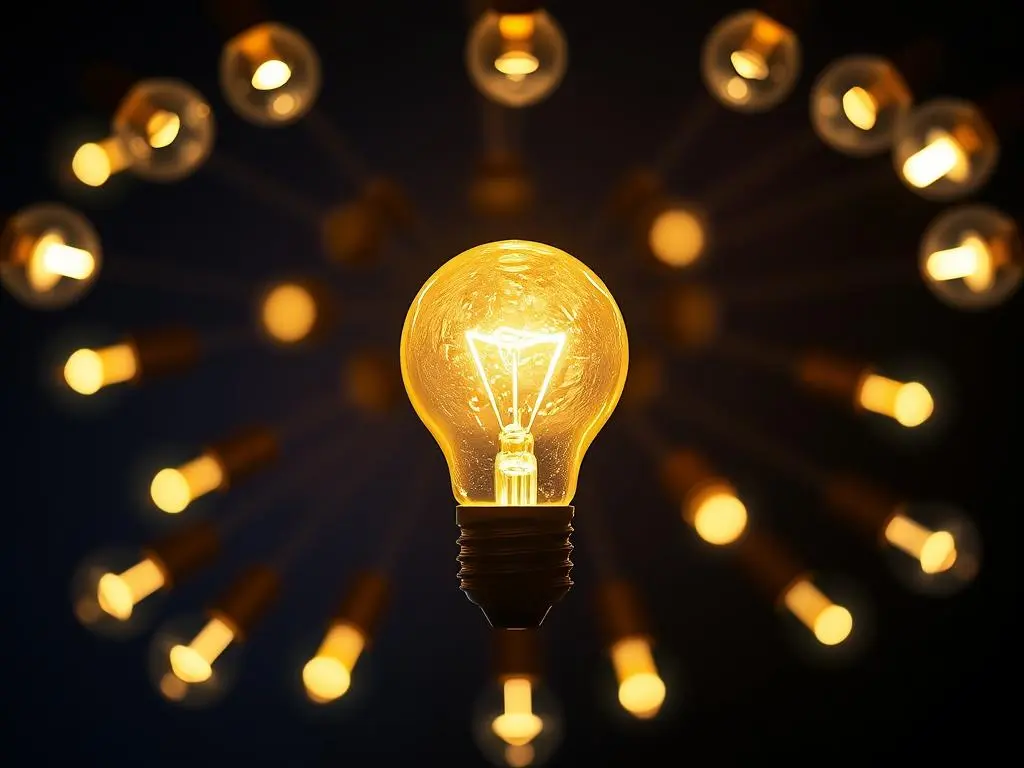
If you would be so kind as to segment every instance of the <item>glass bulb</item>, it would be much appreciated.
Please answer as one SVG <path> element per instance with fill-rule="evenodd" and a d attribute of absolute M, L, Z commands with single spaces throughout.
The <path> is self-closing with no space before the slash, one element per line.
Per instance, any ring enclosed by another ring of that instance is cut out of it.
<path fill-rule="evenodd" d="M 492 11 L 483 13 L 470 32 L 466 50 L 466 60 L 470 76 L 478 90 L 489 99 L 509 107 L 524 107 L 542 100 L 555 90 L 563 78 L 567 64 L 567 47 L 563 32 L 551 16 L 541 9 L 532 13 L 502 14 Z"/>
<path fill-rule="evenodd" d="M 534 242 L 512 240 L 478 245 L 447 262 L 428 279 L 412 303 L 403 328 L 400 363 L 406 388 L 416 412 L 438 442 L 448 462 L 454 496 L 462 505 L 567 505 L 575 493 L 579 468 L 586 450 L 615 407 L 625 383 L 628 360 L 627 332 L 618 306 L 603 282 L 585 265 L 560 249 Z"/>

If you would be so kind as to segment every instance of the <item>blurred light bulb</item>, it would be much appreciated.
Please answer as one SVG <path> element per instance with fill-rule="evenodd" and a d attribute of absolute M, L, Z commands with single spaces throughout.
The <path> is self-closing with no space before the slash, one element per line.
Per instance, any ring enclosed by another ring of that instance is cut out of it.
<path fill-rule="evenodd" d="M 629 713 L 640 719 L 649 719 L 655 717 L 660 710 L 666 695 L 666 687 L 658 672 L 652 655 L 650 642 L 647 638 L 636 636 L 621 639 L 611 647 L 611 656 L 619 686 L 618 691 L 619 702 Z"/>
<path fill-rule="evenodd" d="M 781 102 L 791 91 L 798 77 L 801 57 L 799 43 L 793 31 L 759 11 L 740 11 L 720 21 L 710 32 L 705 41 L 702 54 L 702 74 L 709 92 L 724 105 L 732 109 L 751 112 L 767 110 Z"/>
<path fill-rule="evenodd" d="M 211 455 L 203 455 L 176 468 L 166 468 L 159 471 L 154 477 L 150 486 L 150 495 L 155 505 L 163 511 L 172 514 L 180 513 L 194 500 L 221 487 L 225 480 L 225 472 L 217 458 Z"/>
<path fill-rule="evenodd" d="M 705 231 L 703 223 L 699 217 L 687 207 L 679 205 L 669 205 L 662 208 L 653 218 L 649 226 L 647 240 L 650 251 L 658 260 L 672 267 L 680 268 L 690 265 L 698 259 L 704 250 L 705 242 Z"/>
<path fill-rule="evenodd" d="M 988 206 L 970 205 L 953 208 L 944 212 L 928 227 L 922 239 L 920 254 L 921 271 L 929 288 L 942 300 L 955 307 L 965 309 L 981 309 L 997 305 L 1015 292 L 1024 276 L 1024 255 L 1017 225 L 1013 219 Z"/>
<path fill-rule="evenodd" d="M 730 544 L 738 540 L 746 529 L 748 520 L 746 507 L 728 484 L 718 481 L 713 481 L 699 487 L 685 502 L 684 517 L 689 521 L 700 538 L 710 544 L 721 546 Z"/>
<path fill-rule="evenodd" d="M 181 681 L 188 684 L 199 684 L 209 681 L 213 674 L 213 664 L 228 647 L 235 638 L 235 630 L 224 620 L 215 617 L 210 620 L 188 645 L 180 644 L 172 647 L 169 654 L 171 669 L 175 676 Z"/>
<path fill-rule="evenodd" d="M 526 677 L 511 677 L 503 681 L 504 711 L 494 719 L 491 726 L 495 734 L 509 745 L 520 746 L 530 743 L 542 732 L 544 725 L 543 720 L 532 712 L 532 682 Z"/>
<path fill-rule="evenodd" d="M 101 577 L 97 585 L 97 599 L 99 607 L 107 614 L 114 618 L 124 621 L 131 617 L 135 605 L 164 586 L 166 582 L 166 576 L 156 561 L 152 557 L 147 557 L 128 569 L 118 574 L 108 573 Z"/>
<path fill-rule="evenodd" d="M 65 381 L 72 390 L 83 395 L 91 395 L 108 386 L 133 380 L 139 373 L 138 354 L 132 343 L 125 342 L 98 349 L 82 348 L 71 354 L 65 364 L 63 371 Z"/>
<path fill-rule="evenodd" d="M 828 66 L 818 78 L 813 88 L 810 101 L 812 124 L 821 139 L 836 150 L 855 156 L 864 156 L 883 151 L 891 145 L 895 128 L 909 113 L 913 98 L 903 78 L 891 62 L 884 58 L 872 56 L 851 56 L 839 59 Z"/>
<path fill-rule="evenodd" d="M 861 379 L 855 395 L 857 405 L 867 410 L 893 419 L 903 426 L 910 428 L 919 426 L 930 418 L 934 410 L 934 401 L 928 389 L 920 382 L 900 382 L 868 371 Z"/>
<path fill-rule="evenodd" d="M 907 186 L 922 196 L 937 200 L 949 200 L 962 197 L 978 189 L 987 181 L 995 167 L 999 151 L 998 140 L 990 124 L 977 107 L 967 102 L 952 100 L 933 100 L 913 110 L 896 125 L 893 150 L 896 169 Z"/>
<path fill-rule="evenodd" d="M 884 531 L 885 541 L 919 561 L 921 569 L 925 574 L 938 574 L 948 570 L 954 566 L 957 558 L 956 541 L 949 531 L 932 531 L 928 529 L 902 514 L 896 514 L 888 522 Z"/>
<path fill-rule="evenodd" d="M 509 107 L 524 107 L 544 99 L 557 88 L 564 75 L 567 59 L 565 38 L 557 23 L 543 10 L 533 9 L 527 12 L 506 13 L 490 10 L 482 14 L 470 32 L 466 50 L 467 67 L 474 84 L 485 97 Z"/>
<path fill-rule="evenodd" d="M 0 242 L 0 280 L 13 296 L 29 306 L 39 308 L 56 308 L 68 305 L 84 294 L 98 275 L 101 254 L 98 236 L 90 223 L 78 213 L 61 205 L 43 204 L 23 209 L 8 220 Z"/>
<path fill-rule="evenodd" d="M 834 603 L 807 579 L 799 579 L 787 589 L 783 596 L 784 605 L 794 616 L 810 630 L 821 645 L 832 646 L 839 645 L 849 637 L 853 629 L 853 617 L 848 609 Z"/>
<path fill-rule="evenodd" d="M 351 682 L 351 674 L 364 648 L 366 640 L 362 632 L 356 627 L 343 622 L 338 622 L 331 626 L 315 656 L 306 663 L 302 672 L 302 678 L 308 696 L 316 703 L 326 703 L 342 697 L 349 689 Z"/>
<path fill-rule="evenodd" d="M 88 186 L 97 187 L 101 186 L 114 174 L 127 168 L 131 160 L 129 156 L 116 137 L 111 137 L 101 141 L 85 143 L 75 152 L 71 162 L 72 172 L 79 181 Z"/>
<path fill-rule="evenodd" d="M 319 58 L 311 43 L 297 31 L 277 23 L 261 23 L 244 31 L 226 43 L 222 52 L 220 64 L 220 83 L 226 100 L 241 117 L 257 125 L 283 125 L 293 122 L 309 112 L 319 95 L 321 84 L 321 71 Z"/>
<path fill-rule="evenodd" d="M 304 286 L 291 283 L 285 283 L 273 287 L 264 297 L 261 309 L 261 322 L 266 332 L 272 339 L 287 344 L 295 343 L 307 338 L 317 325 L 318 310 L 316 300 L 312 293 Z"/>

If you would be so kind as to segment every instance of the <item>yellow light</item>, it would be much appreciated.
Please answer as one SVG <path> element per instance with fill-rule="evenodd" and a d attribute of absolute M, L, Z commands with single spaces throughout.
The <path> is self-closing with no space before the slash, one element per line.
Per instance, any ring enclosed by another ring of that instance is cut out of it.
<path fill-rule="evenodd" d="M 175 113 L 164 110 L 156 110 L 148 119 L 145 126 L 150 146 L 155 149 L 166 148 L 176 139 L 180 131 L 181 125 L 180 117 Z"/>
<path fill-rule="evenodd" d="M 294 284 L 283 284 L 275 287 L 267 294 L 263 302 L 261 316 L 263 326 L 269 335 L 276 340 L 285 343 L 295 343 L 307 337 L 314 327 L 317 319 L 317 306 L 313 295 L 304 287 Z"/>
<path fill-rule="evenodd" d="M 471 248 L 442 266 L 422 287 L 407 315 L 401 343 L 401 363 L 404 382 L 413 406 L 444 452 L 451 472 L 453 493 L 462 505 L 568 504 L 575 492 L 580 463 L 587 448 L 610 415 L 622 393 L 628 362 L 628 342 L 621 313 L 604 284 L 590 269 L 563 251 L 539 243 L 504 241 Z"/>
<path fill-rule="evenodd" d="M 868 372 L 862 379 L 856 392 L 856 401 L 862 407 L 869 411 L 892 418 L 904 427 L 916 427 L 928 420 L 934 411 L 934 401 L 929 391 L 923 384 L 916 382 L 901 382 Z"/>
<path fill-rule="evenodd" d="M 51 290 L 63 278 L 82 280 L 88 279 L 94 273 L 96 261 L 92 254 L 87 250 L 67 245 L 59 232 L 51 231 L 40 236 L 32 249 L 25 267 L 27 279 L 33 290 L 41 293 Z"/>
<path fill-rule="evenodd" d="M 703 252 L 705 236 L 702 224 L 698 217 L 684 208 L 669 208 L 656 216 L 651 225 L 648 236 L 648 243 L 653 255 L 661 261 L 673 267 L 682 267 L 693 263 Z"/>
<path fill-rule="evenodd" d="M 532 712 L 532 684 L 529 679 L 521 677 L 513 677 L 504 681 L 503 686 L 504 712 L 493 720 L 492 729 L 495 734 L 509 745 L 518 746 L 529 744 L 542 732 L 544 725 L 542 719 Z"/>
<path fill-rule="evenodd" d="M 505 761 L 510 768 L 525 768 L 533 763 L 535 759 L 535 748 L 530 744 L 506 744 L 504 752 Z"/>
<path fill-rule="evenodd" d="M 906 159 L 902 167 L 903 176 L 909 184 L 916 188 L 926 188 L 946 176 L 954 181 L 963 181 L 967 177 L 970 166 L 968 155 L 959 142 L 951 134 L 937 130 L 931 132 L 925 146 Z"/>
<path fill-rule="evenodd" d="M 178 702 L 183 700 L 188 691 L 188 684 L 182 681 L 171 672 L 167 672 L 162 677 L 159 684 L 159 690 L 164 697 L 170 701 Z"/>
<path fill-rule="evenodd" d="M 844 93 L 842 99 L 844 113 L 851 124 L 865 131 L 871 130 L 876 125 L 878 107 L 875 99 L 869 91 L 859 86 L 855 86 Z"/>
<path fill-rule="evenodd" d="M 504 40 L 509 41 L 522 41 L 527 40 L 533 36 L 535 28 L 535 23 L 533 14 L 503 14 L 498 18 L 499 33 Z"/>
<path fill-rule="evenodd" d="M 932 531 L 906 516 L 902 514 L 896 514 L 890 519 L 885 528 L 884 535 L 887 542 L 919 561 L 922 570 L 925 574 L 934 575 L 947 571 L 955 565 L 958 556 L 955 539 L 952 534 L 946 531 Z"/>
<path fill-rule="evenodd" d="M 119 620 L 125 621 L 131 617 L 135 605 L 164 586 L 166 582 L 165 574 L 152 558 L 146 558 L 120 574 L 107 573 L 100 578 L 97 585 L 97 600 L 100 608 L 109 615 Z"/>
<path fill-rule="evenodd" d="M 511 79 L 520 79 L 539 70 L 539 60 L 529 52 L 523 51 L 507 51 L 496 58 L 494 65 L 497 70 Z"/>
<path fill-rule="evenodd" d="M 944 281 L 962 279 L 967 288 L 975 293 L 982 293 L 991 289 L 995 281 L 996 273 L 994 257 L 985 240 L 974 233 L 968 233 L 963 237 L 959 246 L 934 252 L 927 257 L 925 271 L 930 278 L 937 281 Z"/>
<path fill-rule="evenodd" d="M 136 351 L 131 344 L 123 343 L 96 350 L 90 349 L 81 349 L 71 354 L 64 367 L 64 378 L 69 387 L 74 391 L 83 395 L 90 395 L 109 385 L 125 382 L 134 378 L 138 371 L 138 360 Z"/>
<path fill-rule="evenodd" d="M 172 514 L 180 513 L 194 500 L 221 487 L 226 479 L 224 469 L 216 458 L 210 455 L 203 455 L 177 468 L 166 468 L 159 471 L 153 478 L 150 488 L 150 495 L 155 505 L 163 511 Z"/>
<path fill-rule="evenodd" d="M 734 69 L 740 77 L 750 80 L 766 80 L 770 72 L 767 63 L 762 55 L 756 51 L 740 50 L 730 54 L 730 60 Z"/>
<path fill-rule="evenodd" d="M 317 703 L 324 703 L 338 699 L 346 693 L 350 687 L 352 671 L 365 646 L 365 637 L 359 629 L 346 623 L 337 623 L 330 628 L 315 656 L 307 662 L 302 671 L 303 683 L 310 698 Z"/>
<path fill-rule="evenodd" d="M 813 632 L 817 640 L 823 645 L 832 646 L 842 643 L 849 637 L 853 628 L 853 618 L 848 609 L 834 603 L 809 581 L 804 578 L 791 585 L 783 597 L 784 603 L 788 610 L 809 629 Z"/>
<path fill-rule="evenodd" d="M 218 618 L 212 618 L 196 636 L 189 645 L 176 645 L 170 649 L 169 658 L 172 672 L 180 681 L 190 684 L 198 684 L 208 681 L 213 675 L 212 665 L 223 653 L 234 639 L 236 633 L 228 624 Z"/>
<path fill-rule="evenodd" d="M 112 174 L 112 165 L 108 154 L 99 143 L 86 143 L 78 149 L 72 159 L 72 170 L 75 176 L 83 183 L 89 186 L 98 187 L 104 184 Z"/>
<path fill-rule="evenodd" d="M 720 546 L 733 543 L 741 536 L 747 525 L 748 517 L 746 507 L 729 486 L 716 483 L 703 488 L 686 502 L 686 513 L 698 535 L 707 543 Z"/>
<path fill-rule="evenodd" d="M 623 708 L 639 719 L 650 719 L 657 715 L 665 699 L 666 687 L 659 675 L 654 662 L 649 641 L 642 637 L 629 637 L 620 640 L 612 646 L 611 657 L 619 685 L 618 692 L 619 701 Z"/>
<path fill-rule="evenodd" d="M 291 93 L 280 93 L 270 102 L 270 108 L 274 114 L 281 117 L 285 117 L 294 112 L 298 105 L 296 98 Z"/>
<path fill-rule="evenodd" d="M 274 90 L 283 86 L 288 82 L 292 74 L 291 68 L 285 62 L 275 59 L 271 59 L 263 62 L 256 68 L 252 76 L 251 83 L 254 89 L 263 91 Z"/>

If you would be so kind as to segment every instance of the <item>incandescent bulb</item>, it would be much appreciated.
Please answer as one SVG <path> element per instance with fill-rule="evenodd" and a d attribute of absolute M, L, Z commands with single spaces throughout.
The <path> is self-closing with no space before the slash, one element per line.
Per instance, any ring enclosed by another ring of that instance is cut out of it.
<path fill-rule="evenodd" d="M 471 78 L 480 92 L 491 100 L 509 107 L 524 107 L 544 99 L 557 88 L 565 73 L 567 57 L 564 34 L 552 17 L 534 3 L 514 2 L 499 2 L 480 17 L 470 32 L 466 50 L 466 61 Z"/>
<path fill-rule="evenodd" d="M 112 175 L 121 171 L 129 166 L 131 159 L 117 137 L 111 137 L 98 142 L 89 142 L 82 145 L 76 150 L 71 162 L 71 169 L 76 178 L 85 185 L 93 187 L 102 186 Z"/>
<path fill-rule="evenodd" d="M 848 639 L 853 630 L 853 618 L 851 612 L 845 607 L 833 602 L 807 578 L 800 578 L 787 589 L 782 598 L 785 606 L 793 615 L 811 631 L 820 644 L 827 646 L 839 645 Z"/>
<path fill-rule="evenodd" d="M 494 765 L 515 768 L 543 765 L 552 757 L 560 744 L 562 736 L 561 719 L 558 703 L 537 677 L 516 674 L 504 676 L 487 688 L 476 708 L 474 731 L 477 743 L 487 759 Z"/>
<path fill-rule="evenodd" d="M 540 616 L 515 618 L 537 626 L 551 604 L 568 589 L 568 537 L 579 468 L 585 452 L 614 409 L 624 386 L 628 361 L 628 341 L 622 315 L 607 288 L 589 268 L 565 252 L 540 243 L 512 240 L 476 246 L 446 263 L 429 278 L 415 298 L 406 319 L 401 341 L 401 365 L 405 386 L 415 410 L 440 445 L 448 464 L 463 534 L 463 588 L 474 602 L 497 589 L 497 578 L 508 588 L 501 595 L 518 601 L 522 612 L 540 611 Z M 530 587 L 561 592 L 541 607 L 513 585 L 521 562 L 502 553 L 512 535 L 528 543 L 515 549 L 536 568 Z M 505 620 L 482 605 L 492 622 Z"/>

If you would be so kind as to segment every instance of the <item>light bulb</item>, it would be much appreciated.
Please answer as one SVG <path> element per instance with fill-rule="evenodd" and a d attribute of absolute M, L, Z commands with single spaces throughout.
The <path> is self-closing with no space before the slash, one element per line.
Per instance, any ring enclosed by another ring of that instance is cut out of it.
<path fill-rule="evenodd" d="M 925 423 L 934 413 L 934 401 L 930 392 L 924 385 L 918 382 L 903 382 L 868 371 L 862 377 L 855 391 L 855 404 L 864 409 L 891 418 L 904 427 L 913 428 Z"/>
<path fill-rule="evenodd" d="M 824 142 L 838 151 L 855 156 L 866 156 L 884 151 L 891 145 L 896 126 L 909 114 L 913 99 L 905 80 L 889 60 L 875 56 L 849 56 L 834 61 L 821 73 L 812 89 L 810 103 L 811 120 L 815 131 Z"/>
<path fill-rule="evenodd" d="M 475 22 L 469 36 L 466 49 L 466 60 L 469 73 L 478 90 L 489 99 L 509 107 L 525 107 L 546 98 L 555 90 L 563 78 L 567 64 L 567 48 L 564 34 L 554 19 L 535 2 L 519 0 L 499 0 Z"/>
<path fill-rule="evenodd" d="M 666 695 L 666 686 L 659 674 L 652 655 L 650 641 L 645 637 L 636 636 L 622 638 L 611 647 L 611 656 L 618 683 L 618 699 L 623 708 L 638 719 L 650 719 L 656 716 L 660 710 Z"/>
<path fill-rule="evenodd" d="M 71 161 L 72 172 L 79 181 L 87 186 L 98 187 L 106 183 L 111 176 L 128 168 L 132 158 L 115 135 L 96 142 L 87 142 L 77 149 Z"/>
<path fill-rule="evenodd" d="M 981 564 L 981 548 L 980 537 L 968 518 L 959 510 L 947 504 L 910 503 L 898 505 L 882 526 L 881 539 L 890 554 L 890 563 L 896 575 L 911 589 L 930 594 L 949 594 L 961 589 L 972 581 L 977 574 Z"/>
<path fill-rule="evenodd" d="M 562 736 L 561 721 L 557 703 L 538 678 L 524 675 L 505 675 L 486 690 L 477 706 L 474 731 L 480 749 L 492 764 L 512 768 L 543 765 L 550 759 L 560 744 Z"/>
<path fill-rule="evenodd" d="M 923 197 L 941 201 L 957 199 L 974 192 L 987 182 L 997 163 L 999 152 L 998 139 L 988 120 L 975 105 L 965 101 L 949 99 L 938 99 L 925 103 L 914 109 L 896 125 L 893 147 L 894 164 L 901 179 L 911 190 Z"/>
<path fill-rule="evenodd" d="M 684 268 L 694 263 L 704 253 L 706 238 L 706 228 L 703 218 L 690 206 L 684 203 L 671 202 L 660 204 L 653 213 L 646 218 L 644 227 L 648 249 L 657 260 L 671 267 Z"/>
<path fill-rule="evenodd" d="M 563 251 L 540 243 L 511 240 L 479 245 L 449 260 L 426 281 L 412 303 L 403 328 L 400 359 L 405 387 L 416 412 L 437 441 L 447 460 L 461 533 L 462 588 L 496 626 L 538 627 L 552 604 L 569 590 L 571 503 L 583 455 L 616 406 L 624 385 L 628 362 L 628 339 L 620 310 L 606 287 L 588 267 Z"/>
<path fill-rule="evenodd" d="M 113 120 L 113 130 L 118 150 L 123 149 L 127 156 L 127 165 L 133 173 L 152 181 L 175 181 L 190 175 L 206 160 L 212 149 L 214 137 L 214 121 L 211 108 L 202 95 L 185 82 L 169 79 L 142 80 L 131 88 L 118 107 Z M 93 170 L 97 179 L 102 175 L 97 168 Z"/>
<path fill-rule="evenodd" d="M 198 337 L 193 331 L 176 329 L 139 334 L 115 344 L 99 348 L 81 348 L 70 354 L 63 367 L 63 378 L 69 388 L 80 395 L 92 395 L 107 387 L 117 384 L 138 382 L 144 377 L 167 375 L 195 365 L 200 353 Z"/>
<path fill-rule="evenodd" d="M 820 644 L 827 646 L 839 645 L 848 639 L 853 630 L 853 616 L 846 607 L 834 603 L 807 578 L 800 578 L 787 589 L 781 598 L 785 606 L 802 624 L 812 632 Z"/>
<path fill-rule="evenodd" d="M 1024 276 L 1024 252 L 1017 223 L 1002 212 L 985 205 L 963 205 L 942 212 L 926 229 L 920 247 L 920 268 L 926 284 L 943 302 L 960 309 L 986 309 L 997 305 L 1008 299 L 1018 288 Z"/>
<path fill-rule="evenodd" d="M 23 209 L 12 216 L 7 222 L 0 237 L 0 280 L 11 295 L 29 307 L 44 309 L 62 308 L 81 298 L 93 283 L 99 273 L 102 255 L 98 235 L 88 220 L 74 210 L 58 204 L 38 204 Z"/>
<path fill-rule="evenodd" d="M 704 81 L 711 95 L 728 108 L 746 112 L 765 111 L 775 106 L 788 96 L 798 79 L 801 61 L 801 53 L 798 39 L 793 31 L 759 11 L 744 10 L 727 17 L 714 26 L 704 42 L 701 64 Z"/>
<path fill-rule="evenodd" d="M 282 283 L 272 287 L 262 298 L 260 312 L 261 327 L 272 340 L 285 344 L 294 344 L 307 338 L 317 325 L 318 315 L 317 301 L 312 292 L 304 286 L 296 283 Z"/>
<path fill-rule="evenodd" d="M 321 87 L 321 71 L 319 58 L 311 43 L 297 31 L 277 23 L 261 23 L 244 31 L 227 42 L 223 49 L 220 62 L 220 80 L 223 93 L 230 106 L 243 118 L 255 124 L 267 126 L 288 124 L 305 115 L 315 103 Z"/>
<path fill-rule="evenodd" d="M 684 519 L 692 525 L 695 531 L 702 540 L 712 545 L 721 546 L 732 544 L 740 538 L 746 529 L 748 521 L 747 509 L 728 483 L 718 480 L 711 480 L 697 486 L 684 502 L 683 511 Z"/>
<path fill-rule="evenodd" d="M 220 618 L 212 618 L 210 614 L 190 612 L 173 617 L 156 628 L 151 639 L 148 657 L 148 674 L 154 688 L 163 699 L 178 706 L 196 708 L 213 705 L 227 694 L 238 676 L 243 649 L 234 626 Z"/>

